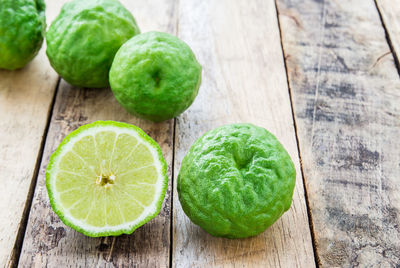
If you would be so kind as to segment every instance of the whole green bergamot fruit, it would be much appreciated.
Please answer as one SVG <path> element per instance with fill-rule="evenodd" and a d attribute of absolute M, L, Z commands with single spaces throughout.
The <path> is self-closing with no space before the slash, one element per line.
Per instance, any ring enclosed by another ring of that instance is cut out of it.
<path fill-rule="evenodd" d="M 131 39 L 122 46 L 117 53 L 113 62 L 110 72 L 110 84 L 115 97 L 118 101 L 126 110 L 135 115 L 156 122 L 163 121 L 174 117 L 180 114 L 188 108 L 192 103 L 197 95 L 201 80 L 201 67 L 192 51 L 188 45 L 176 37 L 166 33 L 156 32 L 148 32 L 136 36 Z"/>
<path fill-rule="evenodd" d="M 109 86 L 108 75 L 113 59 L 120 46 L 133 36 L 140 32 L 135 20 L 131 13 L 117 0 L 74 0 L 65 4 L 62 8 L 60 13 L 52 23 L 46 35 L 47 45 L 47 54 L 51 64 L 56 71 L 68 82 L 73 85 L 83 87 L 94 88 L 105 87 Z"/>
<path fill-rule="evenodd" d="M 196 224 L 212 235 L 230 238 L 243 238 L 257 235 L 273 224 L 282 214 L 290 208 L 295 184 L 296 174 L 293 163 L 287 152 L 274 135 L 263 128 L 248 124 L 233 124 L 220 127 L 206 133 L 194 143 L 183 160 L 178 177 L 177 188 L 181 205 L 187 216 Z"/>
<path fill-rule="evenodd" d="M 45 21 L 45 5 L 43 0 L 0 0 L 0 68 L 10 70 L 14 70 L 23 67 L 35 57 L 41 47 L 46 26 Z"/>

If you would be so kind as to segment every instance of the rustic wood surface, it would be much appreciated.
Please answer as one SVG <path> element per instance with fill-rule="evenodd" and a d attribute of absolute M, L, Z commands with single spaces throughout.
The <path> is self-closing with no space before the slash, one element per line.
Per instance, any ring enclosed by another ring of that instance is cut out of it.
<path fill-rule="evenodd" d="M 400 5 L 400 0 L 376 0 L 377 5 L 388 35 L 388 39 L 393 50 L 393 52 L 398 65 L 400 62 Z"/>
<path fill-rule="evenodd" d="M 186 267 L 398 267 L 400 260 L 400 185 L 398 179 L 400 172 L 400 82 L 397 58 L 400 52 L 400 21 L 398 1 L 386 0 L 311 0 L 199 1 L 160 0 L 140 1 L 120 0 L 134 15 L 142 31 L 158 30 L 175 34 L 191 46 L 203 67 L 203 79 L 199 94 L 192 106 L 178 118 L 156 124 L 138 119 L 119 106 L 109 89 L 83 89 L 74 87 L 62 80 L 56 89 L 59 78 L 49 65 L 43 49 L 33 62 L 18 72 L 0 71 L 0 197 L 0 267 Z M 168 174 L 171 179 L 161 213 L 154 219 L 130 235 L 100 238 L 89 238 L 64 225 L 50 208 L 45 185 L 45 171 L 49 157 L 68 133 L 80 126 L 96 120 L 113 120 L 127 122 L 139 126 L 160 144 L 168 164 Z M 296 166 L 297 180 L 292 207 L 273 226 L 257 237 L 233 240 L 212 237 L 190 221 L 182 211 L 175 188 L 181 160 L 193 142 L 205 132 L 215 127 L 234 122 L 249 122 L 265 127 L 275 134 L 289 152 Z M 47 1 L 47 20 L 49 25 L 66 1 Z"/>
<path fill-rule="evenodd" d="M 47 119 L 58 77 L 47 63 L 42 51 L 37 58 L 22 70 L 16 72 L 0 71 L 0 112 L 1 116 L 0 125 L 0 161 L 1 179 L 0 195 L 3 199 L 0 203 L 0 267 L 5 266 L 13 257 L 11 253 L 16 242 L 18 230 L 23 222 L 23 218 L 27 197 L 32 190 L 36 165 L 40 152 L 43 137 L 47 123 Z M 44 68 L 37 68 L 43 64 Z"/>
<path fill-rule="evenodd" d="M 268 129 L 275 134 L 289 152 L 296 166 L 297 172 L 297 180 L 292 208 L 269 229 L 261 235 L 252 238 L 235 240 L 212 237 L 201 229 L 190 222 L 181 208 L 176 190 L 173 196 L 173 267 L 244 267 L 248 266 L 269 267 L 311 267 L 315 265 L 306 208 L 291 109 L 279 33 L 278 24 L 274 0 L 249 2 L 245 0 L 234 1 L 208 1 L 180 1 L 178 36 L 190 44 L 203 67 L 203 83 L 198 97 L 187 113 L 177 119 L 176 129 L 174 175 L 176 180 L 181 161 L 192 143 L 205 132 L 215 127 L 234 122 L 250 122 Z"/>
<path fill-rule="evenodd" d="M 123 264 L 129 267 L 135 265 L 151 267 L 162 267 L 167 265 L 169 261 L 170 201 L 169 189 L 160 215 L 144 226 L 139 229 L 132 235 L 123 235 L 118 237 L 94 238 L 87 237 L 65 226 L 51 209 L 45 185 L 45 169 L 50 155 L 67 134 L 81 125 L 97 120 L 112 120 L 128 122 L 139 126 L 158 142 L 161 146 L 168 164 L 170 176 L 172 156 L 172 140 L 173 124 L 172 120 L 159 124 L 153 124 L 137 120 L 125 112 L 114 99 L 109 89 L 80 89 L 72 87 L 63 81 L 59 87 L 54 109 L 39 176 L 19 263 L 19 267 L 79 267 L 110 266 L 118 267 Z"/>
<path fill-rule="evenodd" d="M 315 234 L 317 254 L 322 267 L 397 267 L 400 262 L 400 187 L 399 181 L 400 167 L 400 142 L 398 138 L 400 134 L 400 81 L 374 1 L 354 0 L 344 2 L 338 1 L 302 1 L 278 0 L 278 6 L 283 44 L 289 77 L 289 85 L 293 96 L 295 117 L 302 161 Z"/>
<path fill-rule="evenodd" d="M 19 267 L 166 267 L 169 263 L 170 239 L 170 186 L 168 189 L 161 213 L 153 220 L 130 235 L 123 235 L 118 237 L 90 238 L 83 235 L 64 225 L 55 213 L 51 210 L 45 185 L 45 171 L 49 157 L 55 150 L 63 138 L 73 130 L 84 124 L 98 120 L 111 120 L 127 122 L 138 126 L 158 142 L 161 147 L 168 164 L 168 174 L 171 178 L 173 120 L 155 124 L 138 119 L 128 113 L 117 103 L 110 89 L 84 89 L 73 87 L 62 80 L 59 87 L 44 151 L 40 172 L 27 227 L 19 263 Z M 174 33 L 175 27 L 174 2 L 161 0 L 138 3 L 127 0 L 121 2 L 132 12 L 137 20 L 142 31 L 155 30 L 166 31 Z M 156 14 L 152 11 L 156 8 L 161 11 Z M 154 14 L 151 20 L 149 14 Z"/>
<path fill-rule="evenodd" d="M 18 233 L 23 234 L 26 213 L 29 206 L 39 164 L 44 136 L 49 114 L 58 80 L 58 76 L 48 62 L 45 52 L 45 41 L 42 48 L 34 60 L 22 69 L 15 71 L 0 70 L 0 178 L 1 182 L 0 193 L 1 198 L 0 207 L 0 267 L 11 266 L 18 253 L 18 248 L 22 238 Z M 51 21 L 56 13 L 56 5 L 48 5 L 46 12 L 47 24 Z"/>

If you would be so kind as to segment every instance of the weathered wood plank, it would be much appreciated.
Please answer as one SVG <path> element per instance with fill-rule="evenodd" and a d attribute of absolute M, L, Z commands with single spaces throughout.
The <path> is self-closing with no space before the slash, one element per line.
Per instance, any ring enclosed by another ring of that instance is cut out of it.
<path fill-rule="evenodd" d="M 130 235 L 125 235 L 117 237 L 95 238 L 89 238 L 65 226 L 53 212 L 50 207 L 45 185 L 45 170 L 50 155 L 68 133 L 81 125 L 97 120 L 113 120 L 131 123 L 140 127 L 160 144 L 168 164 L 169 176 L 171 174 L 173 125 L 173 120 L 162 123 L 155 124 L 138 119 L 124 111 L 116 101 L 109 89 L 83 89 L 75 88 L 62 81 L 58 91 L 39 176 L 19 264 L 22 267 L 131 267 L 164 267 L 169 265 L 170 237 L 170 186 L 160 215 Z M 144 2 L 134 2 L 126 0 L 121 2 L 134 14 L 142 31 L 155 30 L 174 32 L 175 26 L 175 10 L 174 1 L 155 0 Z"/>
<path fill-rule="evenodd" d="M 176 190 L 174 188 L 173 209 L 173 267 L 311 267 L 315 266 L 301 175 L 285 70 L 280 42 L 276 11 L 274 1 L 247 1 L 243 0 L 233 1 L 209 1 L 181 1 L 179 8 L 179 36 L 191 46 L 203 67 L 203 80 L 199 95 L 190 109 L 177 119 L 175 149 L 174 177 L 177 177 L 181 161 L 191 144 L 206 131 L 224 124 L 236 122 L 250 122 L 265 127 L 274 133 L 282 142 L 289 152 L 296 166 L 297 172 L 297 182 L 292 207 L 286 214 L 264 233 L 254 238 L 233 240 L 212 237 L 190 222 L 181 208 Z"/>
<path fill-rule="evenodd" d="M 391 0 L 375 0 L 378 8 L 380 12 L 384 24 L 387 31 L 390 42 L 393 49 L 394 56 L 396 57 L 398 64 L 400 61 L 400 2 Z"/>
<path fill-rule="evenodd" d="M 0 205 L 0 267 L 11 266 L 18 254 L 14 250 L 14 246 L 18 246 L 17 237 L 25 216 L 24 209 L 32 194 L 35 174 L 38 162 L 47 123 L 58 79 L 58 75 L 52 69 L 45 54 L 45 41 L 43 47 L 35 59 L 22 69 L 13 71 L 0 70 L 0 178 L 2 185 L 0 189 L 1 200 Z M 48 6 L 46 10 L 47 23 L 53 18 L 56 12 L 55 7 L 59 2 Z"/>
<path fill-rule="evenodd" d="M 400 186 L 399 182 L 400 166 L 400 142 L 398 138 L 400 134 L 400 81 L 375 4 L 372 0 L 328 1 L 303 1 L 277 0 L 284 49 L 293 101 L 298 136 L 307 192 L 311 210 L 317 251 L 320 262 L 323 267 L 394 267 L 400 263 Z"/>

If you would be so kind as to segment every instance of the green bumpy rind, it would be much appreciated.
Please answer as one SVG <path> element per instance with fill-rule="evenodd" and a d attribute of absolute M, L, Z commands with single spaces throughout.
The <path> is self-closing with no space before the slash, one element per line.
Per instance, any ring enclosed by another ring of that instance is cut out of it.
<path fill-rule="evenodd" d="M 178 177 L 177 188 L 181 205 L 187 216 L 196 224 L 212 235 L 229 238 L 243 238 L 257 235 L 273 224 L 282 214 L 290 208 L 296 179 L 296 172 L 292 161 L 287 152 L 274 135 L 263 128 L 248 124 L 233 124 L 220 127 L 206 133 L 194 143 L 183 160 Z"/>
<path fill-rule="evenodd" d="M 0 0 L 0 68 L 10 70 L 14 70 L 23 67 L 34 58 L 40 49 L 42 44 L 46 26 L 45 17 L 45 4 L 43 0 Z"/>
<path fill-rule="evenodd" d="M 194 54 L 188 45 L 176 37 L 166 33 L 156 32 L 149 32 L 135 36 L 123 45 L 119 50 L 116 55 L 110 71 L 110 84 L 115 97 L 124 108 L 131 113 L 139 117 L 156 122 L 163 121 L 174 117 L 180 114 L 188 108 L 192 103 L 197 95 L 201 80 L 201 66 L 197 61 Z"/>
<path fill-rule="evenodd" d="M 56 71 L 69 83 L 76 86 L 92 88 L 100 88 L 109 86 L 108 75 L 114 57 L 121 45 L 135 35 L 141 33 L 132 14 L 117 0 L 74 0 L 65 4 L 62 8 L 60 13 L 52 23 L 46 35 L 47 47 L 47 54 L 51 64 Z"/>
<path fill-rule="evenodd" d="M 113 121 L 95 121 L 95 122 L 88 124 L 82 126 L 68 134 L 60 144 L 55 152 L 51 156 L 46 171 L 46 186 L 51 206 L 53 210 L 59 217 L 64 224 L 87 236 L 91 237 L 118 236 L 124 234 L 132 234 L 135 230 L 154 218 L 159 214 L 166 192 L 168 184 L 167 168 L 167 164 L 163 156 L 160 146 L 140 128 L 136 126 L 121 122 Z M 63 210 L 58 207 L 54 197 L 50 183 L 50 178 L 57 158 L 71 139 L 81 132 L 96 126 L 108 126 L 110 125 L 118 127 L 134 129 L 133 130 L 141 137 L 154 147 L 157 151 L 160 162 L 162 166 L 162 173 L 165 174 L 160 197 L 157 203 L 156 211 L 137 224 L 128 229 L 122 229 L 118 231 L 111 231 L 99 233 L 94 233 L 86 230 L 70 222 L 64 215 Z"/>

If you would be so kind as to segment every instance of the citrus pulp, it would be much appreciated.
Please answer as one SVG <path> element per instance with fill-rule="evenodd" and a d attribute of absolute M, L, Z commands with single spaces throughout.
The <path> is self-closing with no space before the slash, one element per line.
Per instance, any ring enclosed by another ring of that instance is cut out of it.
<path fill-rule="evenodd" d="M 129 234 L 139 227 L 153 218 L 159 213 L 166 191 L 168 180 L 166 173 L 166 164 L 160 148 L 157 143 L 148 136 L 138 127 L 124 123 L 109 121 L 98 121 L 84 126 L 72 132 L 65 138 L 51 157 L 46 172 L 46 184 L 52 208 L 65 224 L 86 235 L 95 237 L 125 234 Z"/>

